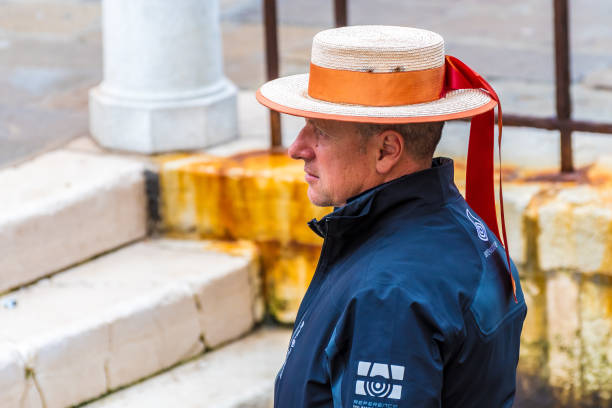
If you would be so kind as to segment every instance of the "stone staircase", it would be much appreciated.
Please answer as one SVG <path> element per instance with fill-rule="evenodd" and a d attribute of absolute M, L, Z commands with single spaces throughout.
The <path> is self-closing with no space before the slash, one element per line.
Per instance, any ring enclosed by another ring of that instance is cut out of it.
<path fill-rule="evenodd" d="M 247 241 L 225 242 L 152 237 L 148 222 L 150 186 L 147 175 L 155 175 L 156 163 L 147 159 L 95 154 L 65 149 L 45 154 L 21 165 L 0 170 L 0 188 L 6 193 L 0 203 L 0 398 L 0 408 L 27 407 L 59 408 L 82 404 L 119 389 L 130 386 L 117 394 L 96 402 L 92 406 L 194 406 L 204 403 L 209 406 L 229 407 L 248 406 L 265 407 L 269 404 L 274 376 L 282 361 L 289 335 L 286 329 L 265 329 L 249 335 L 263 317 L 258 248 Z M 174 394 L 181 395 L 181 404 L 171 403 Z M 244 338 L 229 346 L 224 345 L 239 338 Z M 159 376 L 140 382 L 161 372 Z"/>
<path fill-rule="evenodd" d="M 96 156 L 65 150 L 59 150 L 42 155 L 31 161 L 0 171 L 0 189 L 4 192 L 0 201 L 0 253 L 2 257 L 0 272 L 0 292 L 28 283 L 99 254 L 144 237 L 147 232 L 147 222 L 145 178 L 145 165 L 141 162 L 111 157 Z"/>
<path fill-rule="evenodd" d="M 224 408 L 272 408 L 274 378 L 282 362 L 287 345 L 289 333 L 287 329 L 264 328 L 245 338 L 237 341 L 219 350 L 213 351 L 185 364 L 148 380 L 112 394 L 90 404 L 85 405 L 84 408 L 141 408 L 165 408 L 170 407 L 193 408 L 207 407 Z"/>

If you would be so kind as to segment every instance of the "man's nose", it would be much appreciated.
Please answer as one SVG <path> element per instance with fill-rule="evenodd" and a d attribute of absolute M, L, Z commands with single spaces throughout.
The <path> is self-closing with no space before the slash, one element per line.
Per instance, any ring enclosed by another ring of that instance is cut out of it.
<path fill-rule="evenodd" d="M 307 161 L 314 159 L 314 151 L 312 147 L 311 141 L 313 140 L 313 132 L 311 124 L 306 124 L 299 133 L 297 137 L 294 142 L 290 145 L 288 149 L 288 153 L 291 158 L 296 160 L 301 159 Z"/>

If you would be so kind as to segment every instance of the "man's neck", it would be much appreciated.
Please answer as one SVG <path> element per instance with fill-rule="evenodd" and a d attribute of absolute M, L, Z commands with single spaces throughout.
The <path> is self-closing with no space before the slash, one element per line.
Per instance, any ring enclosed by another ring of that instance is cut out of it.
<path fill-rule="evenodd" d="M 397 165 L 387 174 L 383 175 L 379 184 L 382 184 L 404 176 L 413 173 L 427 169 L 432 167 L 432 158 L 430 158 L 426 160 L 416 161 L 411 159 L 407 159 L 397 163 Z"/>

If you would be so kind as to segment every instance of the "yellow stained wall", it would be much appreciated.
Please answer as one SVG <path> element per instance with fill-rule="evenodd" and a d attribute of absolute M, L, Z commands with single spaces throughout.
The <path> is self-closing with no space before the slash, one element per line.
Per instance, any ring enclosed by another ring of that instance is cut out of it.
<path fill-rule="evenodd" d="M 505 171 L 504 178 L 512 179 L 506 194 L 508 227 L 523 242 L 520 257 L 521 280 L 529 309 L 522 336 L 519 369 L 519 381 L 526 392 L 542 392 L 535 386 L 530 388 L 528 378 L 536 378 L 545 385 L 556 406 L 599 406 L 612 406 L 612 247 L 612 170 L 595 166 L 577 181 L 558 180 L 547 174 L 519 174 L 514 170 Z M 267 311 L 280 322 L 291 323 L 317 264 L 322 240 L 305 225 L 310 219 L 324 217 L 332 208 L 317 208 L 308 201 L 302 163 L 288 158 L 285 153 L 253 152 L 224 158 L 201 155 L 174 156 L 161 161 L 160 172 L 162 219 L 167 233 L 228 240 L 247 240 L 255 243 L 261 256 L 262 274 L 261 278 Z M 456 166 L 456 183 L 463 191 L 465 166 L 460 161 Z"/>
<path fill-rule="evenodd" d="M 222 158 L 205 155 L 196 155 L 160 160 L 161 210 L 164 229 L 169 233 L 175 234 L 179 233 L 195 235 L 201 238 L 212 238 L 230 240 L 249 240 L 256 243 L 261 253 L 265 299 L 269 312 L 279 321 L 289 323 L 293 321 L 299 305 L 316 267 L 322 239 L 307 227 L 307 222 L 314 218 L 321 218 L 333 209 L 317 207 L 309 203 L 302 163 L 291 159 L 283 152 L 258 151 Z"/>

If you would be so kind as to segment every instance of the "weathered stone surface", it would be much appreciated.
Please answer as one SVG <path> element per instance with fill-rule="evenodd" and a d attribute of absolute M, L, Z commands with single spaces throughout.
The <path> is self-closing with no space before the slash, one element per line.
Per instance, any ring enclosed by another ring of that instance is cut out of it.
<path fill-rule="evenodd" d="M 521 276 L 521 284 L 525 300 L 528 306 L 528 313 L 524 322 L 521 338 L 521 342 L 519 368 L 522 373 L 534 376 L 545 377 L 547 373 L 547 368 L 546 366 L 548 358 L 547 347 L 548 342 L 547 333 L 547 314 L 548 297 L 546 277 L 544 273 L 537 271 L 529 271 Z"/>
<path fill-rule="evenodd" d="M 79 403 L 145 377 L 202 352 L 204 348 L 203 339 L 210 339 L 211 345 L 217 345 L 242 335 L 252 328 L 254 291 L 250 274 L 256 262 L 254 249 L 250 251 L 251 256 L 212 249 L 210 244 L 196 241 L 156 240 L 135 244 L 68 270 L 0 298 L 2 302 L 12 299 L 17 307 L 0 309 L 0 341 L 10 341 L 19 350 L 37 383 L 46 407 L 63 407 Z"/>
<path fill-rule="evenodd" d="M 225 191 L 231 217 L 226 218 L 229 223 L 228 231 L 237 238 L 251 239 L 259 242 L 266 241 L 277 241 L 283 244 L 295 243 L 320 245 L 320 238 L 309 229 L 306 223 L 313 218 L 320 218 L 331 211 L 331 208 L 314 206 L 307 197 L 307 185 L 304 180 L 303 163 L 289 158 L 286 153 L 270 153 L 266 151 L 234 156 L 235 164 L 231 163 L 226 169 Z"/>
<path fill-rule="evenodd" d="M 32 376 L 26 369 L 25 364 L 21 355 L 13 344 L 0 342 L 0 391 L 0 406 L 5 407 L 34 408 L 42 408 L 43 406 Z"/>
<path fill-rule="evenodd" d="M 254 323 L 252 290 L 250 284 L 249 270 L 246 266 L 239 273 L 220 275 L 212 279 L 205 285 L 200 285 L 197 289 L 196 295 L 199 308 L 199 321 L 206 347 L 216 348 L 221 344 L 237 337 L 250 330 Z"/>
<path fill-rule="evenodd" d="M 303 178 L 303 165 L 298 161 L 292 160 L 284 153 L 273 153 L 261 151 L 222 158 L 202 155 L 166 160 L 161 163 L 160 177 L 162 192 L 162 214 L 166 227 L 170 230 L 185 232 L 195 230 L 203 236 L 224 237 L 262 241 L 272 241 L 284 243 L 320 244 L 320 239 L 305 225 L 310 219 L 323 216 L 332 209 L 316 207 L 309 202 L 306 194 L 307 186 Z"/>
<path fill-rule="evenodd" d="M 522 333 L 518 381 L 520 393 L 519 400 L 521 407 L 555 406 L 566 407 L 592 407 L 609 406 L 612 401 L 612 367 L 610 363 L 612 356 L 612 278 L 604 275 L 589 275 L 565 271 L 546 272 L 525 270 L 521 281 L 529 309 Z"/>
<path fill-rule="evenodd" d="M 581 287 L 580 302 L 581 336 L 582 351 L 581 355 L 583 395 L 593 401 L 593 405 L 608 406 L 612 405 L 612 280 L 607 277 L 591 278 L 585 278 Z"/>
<path fill-rule="evenodd" d="M 547 306 L 549 359 L 548 363 L 549 377 L 549 383 L 553 388 L 556 399 L 564 403 L 569 403 L 579 400 L 581 396 L 580 382 L 581 378 L 580 354 L 581 350 L 580 337 L 580 308 L 579 304 L 580 288 L 578 279 L 570 273 L 564 272 L 557 272 L 548 277 L 547 282 Z"/>
<path fill-rule="evenodd" d="M 307 223 L 311 218 L 320 218 L 332 209 L 316 207 L 309 202 L 306 192 L 307 186 L 303 178 L 303 164 L 291 159 L 284 153 L 273 153 L 260 151 L 222 158 L 206 155 L 170 157 L 161 160 L 160 170 L 162 213 L 163 222 L 167 230 L 180 233 L 195 232 L 198 236 L 252 240 L 257 244 L 261 251 L 265 277 L 268 308 L 272 315 L 281 322 L 291 323 L 316 266 L 322 240 L 308 228 Z"/>
<path fill-rule="evenodd" d="M 298 308 L 315 271 L 321 249 L 320 245 L 283 245 L 272 242 L 263 242 L 258 244 L 262 254 L 263 267 L 265 275 L 267 303 L 270 312 L 275 319 L 283 323 L 293 323 L 297 314 Z"/>
<path fill-rule="evenodd" d="M 26 359 L 27 364 L 33 372 L 46 408 L 60 408 L 72 405 L 102 394 L 107 391 L 107 380 L 105 370 L 105 363 L 109 356 L 109 346 L 110 340 L 107 326 L 103 323 L 97 322 L 98 324 L 67 328 L 57 324 L 53 333 L 38 332 L 36 338 L 24 336 L 19 345 Z M 24 321 L 35 326 L 31 318 Z M 43 318 L 52 319 L 45 313 L 41 313 Z M 68 305 L 75 308 L 79 305 Z"/>
<path fill-rule="evenodd" d="M 248 267 L 249 283 L 251 290 L 251 300 L 250 302 L 253 306 L 253 316 L 256 322 L 261 322 L 265 314 L 265 306 L 262 273 L 260 265 L 257 261 L 261 256 L 260 249 L 250 241 L 242 240 L 237 241 L 203 241 L 204 249 L 253 260 Z"/>
<path fill-rule="evenodd" d="M 510 255 L 515 264 L 525 264 L 528 258 L 529 232 L 527 231 L 529 227 L 526 212 L 527 208 L 532 201 L 534 197 L 543 187 L 530 184 L 526 185 L 509 183 L 503 186 L 504 200 L 504 211 Z"/>
<path fill-rule="evenodd" d="M 183 232 L 190 232 L 195 231 L 202 236 L 220 238 L 226 236 L 226 229 L 221 216 L 222 212 L 225 208 L 221 196 L 221 177 L 217 177 L 223 159 L 205 155 L 194 155 L 175 158 L 171 156 L 161 163 L 160 170 L 160 181 L 161 195 L 160 200 L 161 210 L 164 226 L 168 231 Z"/>
<path fill-rule="evenodd" d="M 611 274 L 612 270 L 610 262 L 611 254 L 610 250 L 611 246 L 612 206 L 608 205 L 609 199 L 604 192 L 588 185 L 578 185 L 580 186 L 562 188 L 556 195 L 537 209 L 539 234 L 537 238 L 538 244 L 538 257 L 540 268 L 544 270 L 551 270 L 561 268 L 573 269 L 585 273 L 597 273 Z"/>
<path fill-rule="evenodd" d="M 114 158 L 96 156 L 61 150 L 45 154 L 27 163 L 0 171 L 0 189 L 12 193 L 3 195 L 0 206 L 0 292 L 29 282 L 108 250 L 140 238 L 146 234 L 146 198 L 143 172 L 145 167 L 140 163 Z"/>
<path fill-rule="evenodd" d="M 194 339 L 201 334 L 193 324 L 198 315 L 191 292 L 186 286 L 165 293 L 161 292 L 156 297 L 141 300 L 136 307 L 126 307 L 121 315 L 112 321 L 109 328 L 109 356 L 105 363 L 108 389 L 113 389 L 142 378 L 144 373 L 153 373 L 192 356 L 202 351 L 204 347 Z M 233 322 L 227 325 L 233 328 Z M 244 308 L 239 311 L 244 314 Z"/>
<path fill-rule="evenodd" d="M 247 337 L 172 370 L 86 405 L 87 408 L 118 408 L 130 407 L 163 408 L 170 407 L 193 408 L 199 407 L 240 408 L 268 408 L 272 407 L 274 377 L 282 365 L 290 335 L 290 329 L 262 329 Z"/>

